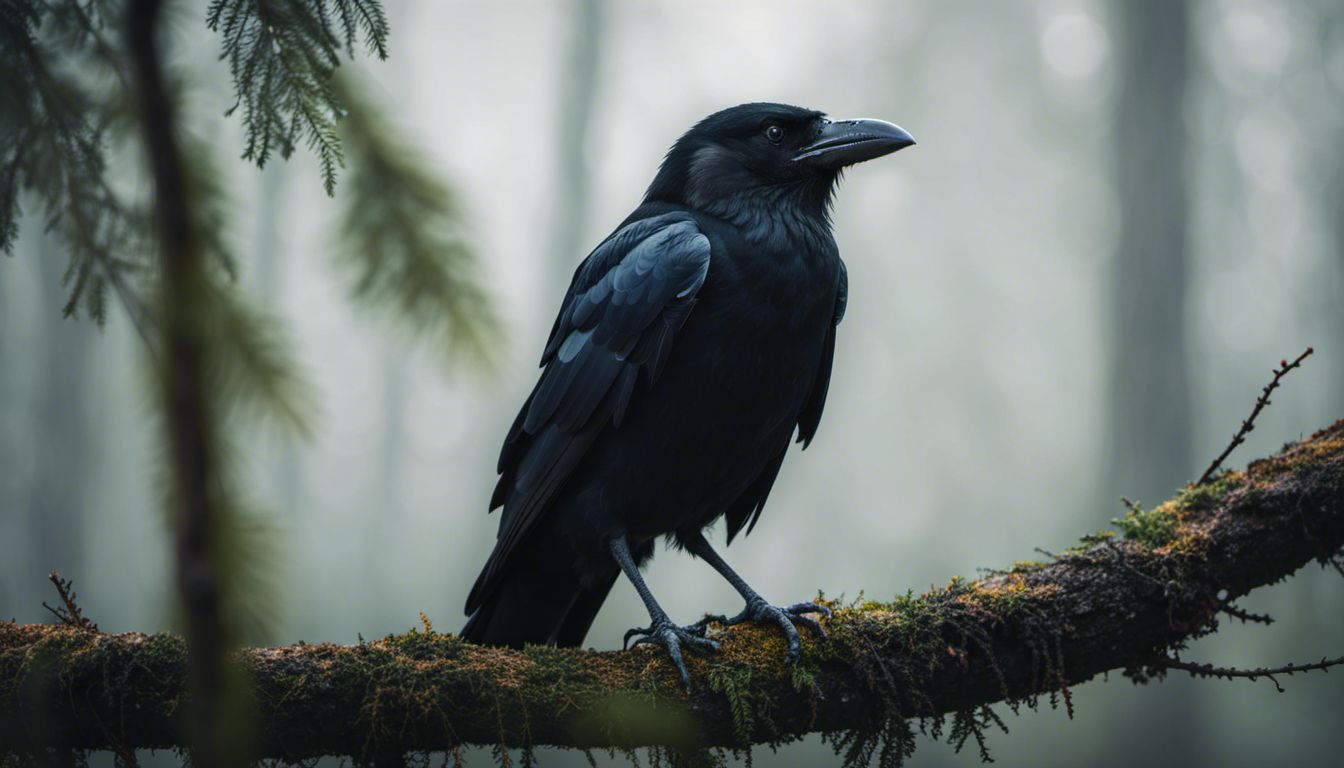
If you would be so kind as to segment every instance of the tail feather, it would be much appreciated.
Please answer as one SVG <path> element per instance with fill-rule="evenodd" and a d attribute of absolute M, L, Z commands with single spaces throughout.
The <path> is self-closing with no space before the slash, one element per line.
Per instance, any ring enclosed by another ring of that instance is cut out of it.
<path fill-rule="evenodd" d="M 567 647 L 576 647 L 582 644 L 595 618 L 619 575 L 619 571 L 613 567 L 608 576 L 604 576 L 591 586 L 581 590 L 577 595 L 569 611 L 558 629 L 554 640 L 557 645 Z"/>
<path fill-rule="evenodd" d="M 500 579 L 499 586 L 483 599 L 460 633 L 463 638 L 475 643 L 521 648 L 525 644 L 555 644 L 563 646 L 580 646 L 614 581 L 616 573 L 586 588 L 572 571 L 559 573 L 540 569 L 514 568 Z"/>

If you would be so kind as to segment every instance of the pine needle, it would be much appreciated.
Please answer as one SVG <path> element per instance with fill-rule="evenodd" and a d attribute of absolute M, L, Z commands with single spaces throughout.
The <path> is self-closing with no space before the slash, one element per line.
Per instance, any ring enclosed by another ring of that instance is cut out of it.
<path fill-rule="evenodd" d="M 363 37 L 367 51 L 386 59 L 389 29 L 384 12 L 375 0 L 213 0 L 207 11 L 207 25 L 224 39 L 221 58 L 227 61 L 235 84 L 236 102 L 225 114 L 241 110 L 246 140 L 243 158 L 263 167 L 275 151 L 287 159 L 299 143 L 304 143 L 318 158 L 327 195 L 334 194 L 337 170 L 344 167 L 345 159 L 335 127 L 346 111 L 331 82 L 343 52 L 353 58 L 357 38 Z"/>
<path fill-rule="evenodd" d="M 429 165 L 381 118 L 379 109 L 349 78 L 338 78 L 335 87 L 349 110 L 341 130 L 350 157 L 351 179 L 343 193 L 342 217 L 336 250 L 338 267 L 348 276 L 352 298 L 399 321 L 414 334 L 452 356 L 487 366 L 493 361 L 493 349 L 500 332 L 488 296 L 480 282 L 478 260 L 466 240 L 460 206 L 448 186 L 429 171 Z"/>

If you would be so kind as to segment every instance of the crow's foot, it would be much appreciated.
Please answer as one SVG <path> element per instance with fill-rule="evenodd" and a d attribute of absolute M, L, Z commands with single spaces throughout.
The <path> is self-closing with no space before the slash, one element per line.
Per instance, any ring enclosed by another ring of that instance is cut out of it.
<path fill-rule="evenodd" d="M 698 637 L 704 637 L 710 623 L 717 623 L 723 626 L 731 626 L 747 622 L 776 624 L 784 631 L 788 644 L 786 663 L 795 664 L 801 658 L 801 641 L 794 624 L 802 625 L 814 631 L 824 640 L 827 636 L 824 627 L 808 614 L 821 614 L 828 619 L 832 614 L 831 609 L 818 603 L 802 602 L 783 607 L 771 605 L 759 596 L 749 600 L 741 612 L 730 618 L 719 615 L 708 615 L 684 630 Z"/>
<path fill-rule="evenodd" d="M 629 629 L 625 634 L 623 646 L 633 648 L 642 644 L 652 644 L 659 645 L 667 651 L 679 673 L 684 684 L 690 690 L 689 676 L 682 657 L 681 647 L 702 648 L 708 650 L 718 650 L 720 645 L 717 641 L 705 637 L 702 632 L 698 634 L 688 629 L 677 626 L 666 616 L 654 617 L 651 627 Z M 629 642 L 634 637 L 633 645 Z"/>

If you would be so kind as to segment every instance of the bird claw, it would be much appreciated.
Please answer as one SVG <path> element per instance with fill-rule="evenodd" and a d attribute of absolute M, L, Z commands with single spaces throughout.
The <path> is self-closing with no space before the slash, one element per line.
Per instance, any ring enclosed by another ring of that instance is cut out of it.
<path fill-rule="evenodd" d="M 749 601 L 740 613 L 726 620 L 716 616 L 707 616 L 702 622 L 716 621 L 724 626 L 731 626 L 748 622 L 777 624 L 783 631 L 789 644 L 785 662 L 792 664 L 797 663 L 801 657 L 801 642 L 799 634 L 794 624 L 798 624 L 811 630 L 824 640 L 828 637 L 827 632 L 819 621 L 813 618 L 808 614 L 820 614 L 829 619 L 833 613 L 831 609 L 818 603 L 802 602 L 782 607 L 772 605 L 757 597 Z"/>
<path fill-rule="evenodd" d="M 658 645 L 667 651 L 682 680 L 689 692 L 690 682 L 681 651 L 681 647 L 698 648 L 715 651 L 721 646 L 718 642 L 698 634 L 690 627 L 685 628 L 677 626 L 665 617 L 655 618 L 650 627 L 630 629 L 626 632 L 623 645 L 631 649 L 646 644 Z M 628 644 L 632 636 L 636 638 L 633 644 Z"/>

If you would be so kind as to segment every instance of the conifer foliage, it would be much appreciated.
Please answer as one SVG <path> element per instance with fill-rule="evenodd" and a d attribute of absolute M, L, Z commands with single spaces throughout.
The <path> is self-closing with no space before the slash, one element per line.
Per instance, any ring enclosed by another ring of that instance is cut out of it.
<path fill-rule="evenodd" d="M 349 109 L 340 130 L 352 164 L 349 182 L 342 191 L 342 217 L 336 245 L 337 263 L 350 280 L 351 298 L 398 321 L 434 348 L 479 362 L 489 362 L 491 345 L 498 332 L 486 294 L 477 280 L 477 262 L 463 232 L 464 222 L 458 201 L 449 187 L 425 169 L 431 166 L 396 133 L 369 96 L 349 77 L 336 79 L 336 91 Z"/>
<path fill-rule="evenodd" d="M 69 292 L 64 314 L 71 317 L 82 310 L 101 324 L 107 316 L 107 288 L 112 287 L 126 305 L 132 320 L 139 324 L 147 310 L 129 282 L 149 266 L 144 257 L 147 212 L 112 189 L 107 177 L 109 134 L 124 128 L 126 65 L 113 40 L 104 35 L 109 10 L 116 14 L 119 3 L 70 0 L 0 0 L 0 250 L 11 255 L 19 233 L 21 193 L 26 192 L 40 205 L 46 227 L 63 243 L 68 260 L 65 277 Z M 110 83 L 121 88 L 99 87 Z"/>
<path fill-rule="evenodd" d="M 301 143 L 317 156 L 325 191 L 334 194 L 338 172 L 349 162 L 353 183 L 341 208 L 337 267 L 350 277 L 352 298 L 402 320 L 402 326 L 480 361 L 495 327 L 454 195 L 398 137 L 368 99 L 335 71 L 362 49 L 378 60 L 387 58 L 388 22 L 377 0 L 214 0 L 208 7 L 160 0 L 0 0 L 0 250 L 13 255 L 24 208 L 39 216 L 67 259 L 68 315 L 86 315 L 103 324 L 113 295 L 138 331 L 160 376 L 169 514 L 177 531 L 179 574 L 210 573 L 214 586 L 207 602 L 182 578 L 181 605 L 193 647 L 217 662 L 234 642 L 264 640 L 273 591 L 266 565 L 274 540 L 263 516 L 253 512 L 232 461 L 236 414 L 306 433 L 311 424 L 310 392 L 293 363 L 283 328 L 245 295 L 232 245 L 233 205 L 226 174 L 179 104 L 202 91 L 188 67 L 167 64 L 181 29 L 165 18 L 204 25 L 218 35 L 237 101 L 224 114 L 238 116 L 243 128 L 242 158 L 262 167 L 274 154 L 287 159 Z M 194 684 L 213 676 L 216 683 L 197 690 L 196 715 L 211 733 L 231 721 L 227 678 L 192 670 Z M 197 747 L 214 738 L 198 728 Z"/>
<path fill-rule="evenodd" d="M 320 163 L 323 185 L 331 194 L 349 146 L 352 178 L 340 207 L 335 266 L 348 279 L 353 301 L 389 316 L 433 346 L 482 362 L 495 326 L 454 193 L 392 128 L 351 76 L 335 77 L 340 63 L 357 59 L 360 48 L 380 61 L 388 55 L 389 24 L 377 0 L 215 0 L 206 8 L 183 2 L 168 12 L 214 30 L 232 77 L 236 103 L 224 113 L 241 117 L 244 140 L 241 156 L 261 166 L 276 153 L 286 159 L 300 142 L 310 147 Z M 66 258 L 67 316 L 87 315 L 102 325 L 114 296 L 154 357 L 159 357 L 161 316 L 152 203 L 134 106 L 135 87 L 123 31 L 127 14 L 126 0 L 0 0 L 0 250 L 13 254 L 24 207 L 36 212 Z M 233 201 L 213 146 L 200 138 L 186 120 L 172 126 L 180 146 L 189 215 L 205 268 L 198 318 L 211 412 L 225 424 L 240 415 L 305 434 L 312 428 L 311 389 L 295 367 L 284 328 L 264 310 L 252 304 L 237 282 L 239 267 L 233 247 Z M 171 98 L 177 102 L 201 89 L 186 70 L 167 72 Z M 240 614 L 240 624 L 259 623 Z"/>
<path fill-rule="evenodd" d="M 213 0 L 200 20 L 219 35 L 221 57 L 230 66 L 236 102 L 224 112 L 241 118 L 244 136 L 241 157 L 262 166 L 277 153 L 287 159 L 300 143 L 310 148 L 319 162 L 324 189 L 332 195 L 349 147 L 352 183 L 342 210 L 336 265 L 351 280 L 351 297 L 403 321 L 401 325 L 432 343 L 481 361 L 495 328 L 487 296 L 477 280 L 477 259 L 466 238 L 459 207 L 450 187 L 435 176 L 349 77 L 336 77 L 340 63 L 358 58 L 360 48 L 380 61 L 388 56 L 389 24 L 377 0 Z M 12 255 L 24 205 L 37 211 L 66 254 L 67 316 L 86 315 L 103 324 L 112 294 L 151 349 L 156 339 L 150 205 L 136 154 L 128 62 L 120 30 L 125 0 L 0 0 L 0 251 Z M 215 309 L 227 354 L 220 364 L 223 384 L 261 407 L 244 407 L 305 431 L 302 379 L 291 365 L 282 329 L 264 312 L 250 305 L 236 285 L 238 267 L 229 242 L 232 202 L 210 146 L 179 124 L 193 213 L 220 303 Z M 170 72 L 176 99 L 193 90 L 190 78 Z M 192 3 L 177 7 L 179 17 L 200 12 Z"/>
<path fill-rule="evenodd" d="M 229 113 L 241 109 L 246 135 L 244 158 L 263 166 L 275 150 L 287 159 L 301 140 L 318 156 L 327 194 L 334 194 L 337 170 L 345 164 L 335 125 L 346 112 L 332 81 L 343 48 L 351 58 L 361 36 L 368 51 L 383 60 L 387 57 L 388 23 L 377 0 L 213 0 L 207 14 L 207 24 L 223 38 L 223 53 L 233 77 L 238 101 Z"/>

